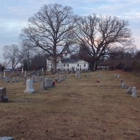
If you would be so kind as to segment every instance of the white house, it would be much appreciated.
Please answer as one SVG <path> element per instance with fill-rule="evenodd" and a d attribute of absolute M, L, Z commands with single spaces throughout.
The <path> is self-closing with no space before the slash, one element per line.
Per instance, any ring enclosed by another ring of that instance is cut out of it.
<path fill-rule="evenodd" d="M 75 60 L 68 58 L 67 59 L 63 59 L 61 63 L 61 70 L 71 70 L 69 71 L 75 70 L 73 71 L 78 70 L 88 70 L 89 69 L 89 65 L 88 62 L 87 62 L 83 60 Z"/>
<path fill-rule="evenodd" d="M 62 70 L 67 70 L 72 71 L 75 70 L 73 71 L 78 70 L 88 70 L 89 68 L 89 63 L 83 60 L 78 60 L 72 59 L 70 58 L 70 54 L 66 52 L 63 56 L 61 60 L 60 58 L 57 64 L 57 69 Z M 48 60 L 47 62 L 47 66 L 48 70 L 51 70 L 51 61 Z"/>

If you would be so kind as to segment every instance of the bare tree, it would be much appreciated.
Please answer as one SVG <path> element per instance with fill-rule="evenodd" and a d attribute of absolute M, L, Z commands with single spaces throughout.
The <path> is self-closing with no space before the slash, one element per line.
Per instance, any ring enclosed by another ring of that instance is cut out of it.
<path fill-rule="evenodd" d="M 28 43 L 24 42 L 22 42 L 21 45 L 21 50 L 22 60 L 21 58 L 20 62 L 22 65 L 24 69 L 25 70 L 29 70 L 31 65 L 31 62 L 36 53 L 35 52 L 34 48 L 31 47 L 31 45 L 30 47 Z"/>
<path fill-rule="evenodd" d="M 98 17 L 95 14 L 91 15 L 79 18 L 79 19 L 77 22 L 77 26 L 75 32 L 75 36 L 76 40 L 84 50 L 86 54 L 88 54 L 89 55 L 91 59 L 89 60 L 92 62 L 93 66 L 93 70 L 95 70 L 96 66 L 96 64 L 102 56 L 106 54 L 107 52 L 107 48 L 111 45 L 118 43 L 124 45 L 128 44 L 127 45 L 131 43 L 131 33 L 130 29 L 127 28 L 128 24 L 128 22 L 123 20 L 120 20 L 116 17 L 112 17 L 108 16 L 104 17 L 102 16 Z"/>
<path fill-rule="evenodd" d="M 62 7 L 64 6 L 57 4 L 53 4 L 55 5 L 45 5 L 41 8 L 39 12 L 34 15 L 34 17 L 29 18 L 29 25 L 22 30 L 21 37 L 22 41 L 27 43 L 31 46 L 33 47 L 37 47 L 42 49 L 49 55 L 52 60 L 53 64 L 53 71 L 56 72 L 57 65 L 57 61 L 58 57 L 62 55 L 62 54 L 67 48 L 67 47 L 71 45 L 72 41 L 71 41 L 73 36 L 72 35 L 72 30 L 74 27 L 75 21 L 75 17 L 77 17 L 73 15 L 73 12 L 71 7 Z"/>
<path fill-rule="evenodd" d="M 11 45 L 7 45 L 3 47 L 4 54 L 3 55 L 6 60 L 8 60 L 8 63 L 11 64 L 12 69 L 14 69 L 20 61 L 22 57 L 20 53 L 20 51 L 17 45 L 13 44 Z"/>

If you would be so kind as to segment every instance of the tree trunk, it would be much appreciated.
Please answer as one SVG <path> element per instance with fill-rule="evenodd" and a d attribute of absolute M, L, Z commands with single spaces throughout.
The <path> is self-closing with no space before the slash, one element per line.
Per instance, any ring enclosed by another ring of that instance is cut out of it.
<path fill-rule="evenodd" d="M 94 61 L 93 67 L 93 71 L 96 71 L 96 62 Z"/>
<path fill-rule="evenodd" d="M 52 64 L 53 74 L 55 74 L 57 70 L 57 64 L 56 59 L 53 59 Z"/>

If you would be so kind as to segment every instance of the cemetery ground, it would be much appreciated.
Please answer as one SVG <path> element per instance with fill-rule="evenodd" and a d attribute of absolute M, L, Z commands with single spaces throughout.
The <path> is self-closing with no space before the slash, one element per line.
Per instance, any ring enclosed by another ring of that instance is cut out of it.
<path fill-rule="evenodd" d="M 35 90 L 34 94 L 24 93 L 25 87 L 22 82 L 15 83 L 11 84 L 6 84 L 0 80 L 1 87 L 6 87 L 7 91 L 7 96 L 10 102 L 4 103 L 0 103 L 0 137 L 7 136 L 12 136 L 16 140 L 140 140 L 140 79 L 136 77 L 129 73 L 118 71 L 98 71 L 96 72 L 89 73 L 88 77 L 85 77 L 85 73 L 81 73 L 81 79 L 75 78 L 75 74 L 71 74 L 67 75 L 67 79 L 60 83 L 56 83 L 55 87 L 51 88 L 47 90 L 40 90 L 40 83 L 34 83 L 33 86 Z M 133 98 L 130 94 L 126 94 L 126 89 L 120 89 L 120 80 L 121 77 L 127 86 L 136 86 L 137 90 L 137 98 Z M 119 79 L 114 77 L 114 73 L 121 74 Z M 97 83 L 98 75 L 101 75 L 100 83 Z"/>

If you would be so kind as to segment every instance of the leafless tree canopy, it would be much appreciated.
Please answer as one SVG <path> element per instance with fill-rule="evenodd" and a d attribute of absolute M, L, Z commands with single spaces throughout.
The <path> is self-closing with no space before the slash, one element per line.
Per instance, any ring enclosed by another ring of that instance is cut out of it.
<path fill-rule="evenodd" d="M 8 64 L 9 62 L 12 66 L 12 69 L 14 69 L 19 62 L 21 60 L 22 56 L 19 49 L 17 45 L 13 44 L 11 45 L 7 45 L 3 47 L 4 54 L 3 55 L 6 60 L 8 60 Z"/>
<path fill-rule="evenodd" d="M 91 58 L 94 65 L 93 70 L 95 70 L 95 66 L 97 61 L 101 58 L 101 56 L 105 55 L 108 47 L 111 45 L 118 43 L 123 45 L 127 45 L 131 43 L 131 33 L 130 29 L 127 28 L 128 24 L 128 22 L 123 20 L 120 20 L 116 17 L 104 16 L 97 17 L 94 13 L 93 15 L 82 17 L 77 21 L 77 26 L 75 32 L 75 36 L 77 43 L 81 44 L 80 45 Z"/>
<path fill-rule="evenodd" d="M 22 41 L 27 43 L 30 45 L 28 46 L 38 47 L 42 49 L 47 53 L 53 58 L 54 67 L 54 71 L 56 70 L 57 58 L 58 57 L 64 52 L 71 43 L 72 33 L 73 33 L 72 30 L 74 28 L 75 20 L 75 16 L 73 16 L 72 8 L 70 7 L 62 7 L 64 6 L 57 4 L 53 4 L 55 5 L 45 5 L 41 8 L 39 12 L 29 19 L 29 23 L 28 27 L 24 28 L 22 31 L 21 35 Z"/>

